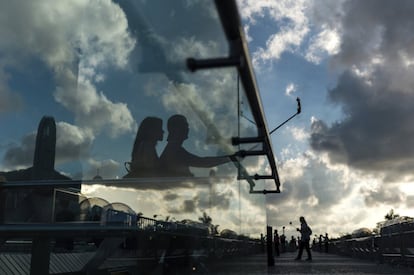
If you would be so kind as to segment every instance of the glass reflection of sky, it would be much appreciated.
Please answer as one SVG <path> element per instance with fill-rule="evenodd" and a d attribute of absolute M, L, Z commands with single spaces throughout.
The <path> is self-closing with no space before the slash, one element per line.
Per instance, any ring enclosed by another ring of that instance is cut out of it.
<path fill-rule="evenodd" d="M 121 178 L 126 172 L 123 163 L 129 161 L 137 127 L 146 116 L 158 116 L 164 120 L 164 140 L 157 145 L 157 152 L 161 153 L 167 140 L 166 120 L 173 114 L 179 113 L 186 116 L 190 125 L 190 136 L 183 146 L 189 151 L 199 155 L 217 155 L 233 153 L 239 149 L 231 144 L 231 138 L 238 135 L 253 136 L 257 134 L 254 124 L 238 116 L 240 104 L 236 68 L 189 72 L 185 68 L 185 61 L 187 57 L 203 58 L 228 56 L 228 42 L 225 37 L 213 1 L 85 1 L 80 3 L 42 0 L 31 3 L 16 1 L 1 6 L 0 13 L 1 24 L 0 29 L 3 38 L 0 44 L 0 110 L 0 123 L 3 127 L 0 142 L 0 172 L 26 168 L 32 165 L 36 128 L 43 115 L 53 116 L 57 126 L 56 170 L 74 179 L 90 180 L 98 173 L 105 179 Z M 175 200 L 161 207 L 161 211 L 176 213 L 197 213 L 215 202 L 219 209 L 240 209 L 243 199 L 235 200 L 239 192 L 236 185 L 217 188 L 213 191 L 195 187 L 185 200 L 194 202 L 185 209 L 182 202 Z M 219 176 L 236 175 L 236 167 L 230 163 L 216 169 Z M 209 176 L 210 169 L 194 169 L 195 176 Z M 248 104 L 245 100 L 241 107 L 246 117 L 250 117 Z M 134 194 L 135 199 L 127 199 L 134 208 L 138 195 L 142 201 L 144 195 Z M 131 5 L 135 8 L 126 13 L 119 4 Z M 240 215 L 235 215 L 231 220 L 236 224 L 240 224 Z M 160 200 L 177 191 L 167 190 Z M 102 189 L 101 194 L 104 198 L 110 191 Z M 208 194 L 209 201 L 196 196 Z"/>

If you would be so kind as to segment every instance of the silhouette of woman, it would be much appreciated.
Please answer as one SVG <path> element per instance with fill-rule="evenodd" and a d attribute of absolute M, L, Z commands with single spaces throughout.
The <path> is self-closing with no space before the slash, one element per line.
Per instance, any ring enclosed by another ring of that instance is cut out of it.
<path fill-rule="evenodd" d="M 124 178 L 139 177 L 151 177 L 156 176 L 159 171 L 160 166 L 159 162 L 159 158 L 155 148 L 158 141 L 163 140 L 162 119 L 155 117 L 146 117 L 141 123 L 137 132 L 132 152 L 130 165 L 128 174 L 124 176 Z"/>
<path fill-rule="evenodd" d="M 200 157 L 189 152 L 182 147 L 183 142 L 188 138 L 189 126 L 186 118 L 182 115 L 172 115 L 168 121 L 167 126 L 169 134 L 167 140 L 168 142 L 163 152 L 160 157 L 160 161 L 162 166 L 163 176 L 190 177 L 194 176 L 188 167 L 212 167 L 232 161 L 232 159 L 236 154 L 228 156 Z"/>

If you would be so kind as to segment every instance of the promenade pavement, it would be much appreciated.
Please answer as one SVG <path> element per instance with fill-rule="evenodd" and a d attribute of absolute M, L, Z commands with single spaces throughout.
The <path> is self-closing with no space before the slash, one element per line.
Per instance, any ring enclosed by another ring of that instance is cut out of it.
<path fill-rule="evenodd" d="M 313 260 L 309 262 L 303 260 L 299 261 L 295 261 L 296 253 L 284 253 L 279 257 L 275 257 L 275 266 L 267 266 L 267 255 L 265 254 L 251 256 L 234 259 L 212 266 L 204 273 L 209 274 L 243 275 L 276 274 L 287 274 L 291 275 L 312 274 L 324 275 L 333 274 L 362 275 L 375 275 L 380 274 L 407 275 L 414 274 L 414 268 L 387 264 L 381 264 L 370 261 L 344 257 L 338 255 L 313 252 Z"/>

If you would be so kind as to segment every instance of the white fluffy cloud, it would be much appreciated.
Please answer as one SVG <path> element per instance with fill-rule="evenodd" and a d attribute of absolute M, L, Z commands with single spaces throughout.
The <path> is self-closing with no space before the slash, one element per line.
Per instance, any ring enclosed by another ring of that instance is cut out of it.
<path fill-rule="evenodd" d="M 110 135 L 114 136 L 133 129 L 135 125 L 126 104 L 112 103 L 102 92 L 97 94 L 94 82 L 105 77 L 98 71 L 110 65 L 125 68 L 127 64 L 128 56 L 134 46 L 135 41 L 130 37 L 127 31 L 127 21 L 121 9 L 110 0 L 100 1 L 95 0 L 87 1 L 57 1 L 43 0 L 30 2 L 18 0 L 11 2 L 2 0 L 0 14 L 0 34 L 2 38 L 0 42 L 0 51 L 5 54 L 0 57 L 0 76 L 4 75 L 4 68 L 9 65 L 20 69 L 31 59 L 39 59 L 51 70 L 54 75 L 57 87 L 55 98 L 70 111 L 74 111 L 76 118 L 96 130 L 102 127 L 107 128 Z M 17 95 L 11 96 L 7 90 L 4 78 L 0 77 L 0 96 L 16 103 Z"/>
<path fill-rule="evenodd" d="M 278 1 L 268 1 L 238 0 L 241 14 L 245 21 L 245 30 L 250 30 L 250 26 L 256 24 L 258 20 L 265 18 L 275 25 L 275 32 L 268 37 L 265 45 L 258 47 L 253 53 L 253 61 L 256 66 L 260 66 L 264 62 L 278 60 L 284 52 L 290 52 L 302 55 L 310 62 L 318 64 L 324 58 L 338 53 L 340 38 L 337 22 L 330 17 L 321 12 L 321 7 L 326 7 L 326 11 L 330 15 L 337 15 L 341 11 L 342 1 L 331 2 L 322 0 L 304 1 L 294 1 L 290 0 Z M 249 43 L 255 39 L 254 35 L 248 33 Z"/>
<path fill-rule="evenodd" d="M 321 32 L 311 38 L 308 48 L 307 52 L 305 53 L 305 57 L 307 60 L 316 64 L 319 64 L 325 55 L 336 55 L 339 51 L 340 37 L 337 31 L 330 29 L 326 25 L 322 27 Z"/>

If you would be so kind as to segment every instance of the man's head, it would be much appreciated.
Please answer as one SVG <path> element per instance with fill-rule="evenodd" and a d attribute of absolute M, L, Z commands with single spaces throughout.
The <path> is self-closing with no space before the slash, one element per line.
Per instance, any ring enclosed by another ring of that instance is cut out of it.
<path fill-rule="evenodd" d="M 188 138 L 189 128 L 189 126 L 187 120 L 183 115 L 177 115 L 179 114 L 175 115 L 174 115 L 169 118 L 167 124 L 167 128 L 169 133 L 168 137 L 168 141 L 182 141 Z"/>

